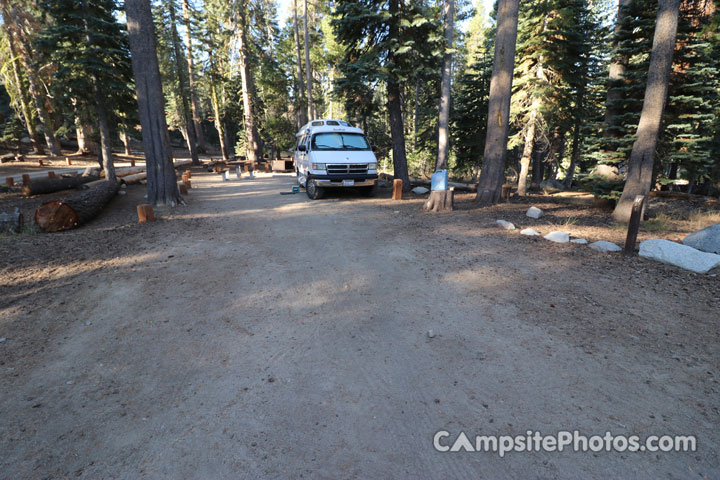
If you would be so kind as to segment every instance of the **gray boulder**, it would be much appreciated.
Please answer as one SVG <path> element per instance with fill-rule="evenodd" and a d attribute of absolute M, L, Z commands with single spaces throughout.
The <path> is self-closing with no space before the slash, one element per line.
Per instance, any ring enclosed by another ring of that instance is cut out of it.
<path fill-rule="evenodd" d="M 652 239 L 642 242 L 640 245 L 639 255 L 643 257 L 652 259 L 698 273 L 705 273 L 714 268 L 720 266 L 720 255 L 703 252 L 689 246 L 661 239 Z"/>
<path fill-rule="evenodd" d="M 541 234 L 535 230 L 531 228 L 526 228 L 522 230 L 519 232 L 523 235 L 530 236 L 538 236 Z"/>
<path fill-rule="evenodd" d="M 693 233 L 685 237 L 683 244 L 704 252 L 720 254 L 720 224 L 716 224 Z"/>
<path fill-rule="evenodd" d="M 549 179 L 541 182 L 539 186 L 546 193 L 556 193 L 564 190 L 565 189 L 564 185 L 560 182 L 554 179 Z"/>
<path fill-rule="evenodd" d="M 593 177 L 598 177 L 608 181 L 618 181 L 624 178 L 620 175 L 617 167 L 609 165 L 602 164 L 597 166 L 591 171 L 590 176 Z"/>
<path fill-rule="evenodd" d="M 553 231 L 544 236 L 543 238 L 556 243 L 568 243 L 570 239 L 569 238 L 569 234 L 565 232 L 557 231 Z"/>
<path fill-rule="evenodd" d="M 600 240 L 602 241 L 597 241 L 590 244 L 589 247 L 597 251 L 604 252 L 615 252 L 623 250 L 619 246 L 611 242 Z"/>
<path fill-rule="evenodd" d="M 503 220 L 496 220 L 496 224 L 501 228 L 505 230 L 515 230 L 515 227 L 513 223 Z"/>
<path fill-rule="evenodd" d="M 536 207 L 532 206 L 527 210 L 526 215 L 527 216 L 531 218 L 538 219 L 543 215 L 543 211 Z"/>

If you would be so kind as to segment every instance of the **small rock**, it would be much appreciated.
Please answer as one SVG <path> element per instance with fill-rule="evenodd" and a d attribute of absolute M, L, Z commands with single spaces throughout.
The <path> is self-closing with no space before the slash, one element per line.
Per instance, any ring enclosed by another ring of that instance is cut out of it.
<path fill-rule="evenodd" d="M 615 252 L 623 250 L 619 246 L 611 242 L 600 240 L 602 241 L 597 241 L 590 244 L 589 247 L 596 251 L 605 252 Z"/>
<path fill-rule="evenodd" d="M 695 232 L 685 237 L 683 244 L 704 252 L 718 254 L 720 254 L 720 224 L 716 224 Z"/>
<path fill-rule="evenodd" d="M 496 220 L 496 224 L 501 228 L 505 230 L 514 230 L 515 228 L 514 224 L 511 223 L 504 220 Z"/>
<path fill-rule="evenodd" d="M 429 192 L 429 189 L 426 188 L 421 186 L 418 186 L 412 189 L 412 191 L 413 193 L 421 195 Z"/>
<path fill-rule="evenodd" d="M 573 239 L 569 242 L 573 243 L 583 245 L 587 244 L 588 242 L 586 239 L 582 238 L 575 238 L 577 239 Z"/>
<path fill-rule="evenodd" d="M 720 266 L 720 255 L 700 251 L 689 246 L 661 239 L 653 239 L 644 241 L 640 245 L 639 255 L 643 257 L 652 259 L 698 273 L 705 273 L 714 268 Z"/>
<path fill-rule="evenodd" d="M 125 195 L 126 193 L 126 191 L 122 190 L 121 190 L 117 193 L 120 195 Z"/>
<path fill-rule="evenodd" d="M 429 331 L 428 329 L 427 336 L 430 338 L 434 338 L 436 334 L 435 334 L 434 330 L 430 329 Z"/>
<path fill-rule="evenodd" d="M 557 243 L 569 243 L 569 234 L 565 232 L 557 231 L 553 231 L 543 237 L 548 240 Z"/>
<path fill-rule="evenodd" d="M 392 213 L 397 214 L 401 213 L 400 212 L 399 210 L 396 210 Z"/>
<path fill-rule="evenodd" d="M 538 219 L 542 216 L 544 212 L 540 209 L 536 207 L 532 206 L 527 210 L 526 215 L 527 216 L 531 218 Z"/>
<path fill-rule="evenodd" d="M 71 380 L 68 380 L 66 383 L 66 385 L 72 385 L 75 383 Z"/>
<path fill-rule="evenodd" d="M 6 339 L 7 338 L 4 337 L 0 338 L 0 343 L 5 343 Z"/>
<path fill-rule="evenodd" d="M 538 236 L 541 234 L 535 230 L 531 228 L 526 228 L 522 230 L 519 232 L 523 235 L 532 236 Z"/>
<path fill-rule="evenodd" d="M 122 184 L 121 184 L 120 188 L 122 189 L 126 189 L 127 187 L 128 186 L 124 183 Z"/>
<path fill-rule="evenodd" d="M 564 185 L 560 182 L 554 179 L 548 179 L 540 183 L 540 188 L 547 194 L 556 193 L 565 189 Z"/>

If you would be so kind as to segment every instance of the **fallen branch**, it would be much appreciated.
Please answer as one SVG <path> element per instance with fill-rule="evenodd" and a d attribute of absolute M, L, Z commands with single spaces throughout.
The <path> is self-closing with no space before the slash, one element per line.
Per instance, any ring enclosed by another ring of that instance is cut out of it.
<path fill-rule="evenodd" d="M 51 178 L 32 180 L 31 182 L 27 183 L 22 186 L 22 193 L 27 196 L 46 194 L 79 187 L 79 186 L 97 179 L 97 177 L 87 176 L 75 176 L 71 177 Z"/>

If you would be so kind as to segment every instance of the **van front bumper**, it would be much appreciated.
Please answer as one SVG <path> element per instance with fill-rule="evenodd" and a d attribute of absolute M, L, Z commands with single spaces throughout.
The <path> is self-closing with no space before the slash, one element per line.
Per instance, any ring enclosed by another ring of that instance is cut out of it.
<path fill-rule="evenodd" d="M 316 184 L 320 187 L 355 187 L 372 186 L 376 184 L 378 176 L 377 174 L 356 174 L 354 175 L 312 175 L 312 179 L 316 181 Z M 353 180 L 353 185 L 347 185 L 345 180 Z"/>

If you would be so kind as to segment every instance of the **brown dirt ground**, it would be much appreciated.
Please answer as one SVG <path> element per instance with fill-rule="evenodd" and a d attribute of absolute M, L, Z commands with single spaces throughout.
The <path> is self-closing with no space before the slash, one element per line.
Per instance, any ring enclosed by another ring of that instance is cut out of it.
<path fill-rule="evenodd" d="M 387 190 L 371 200 L 343 192 L 313 203 L 303 195 L 279 196 L 293 184 L 292 176 L 258 175 L 256 182 L 221 182 L 218 176 L 195 168 L 187 206 L 159 210 L 154 224 L 137 224 L 135 206 L 143 202 L 144 186 L 130 186 L 88 225 L 73 231 L 46 235 L 30 227 L 21 235 L 0 235 L 0 336 L 8 339 L 0 345 L 0 452 L 0 475 L 9 478 L 176 478 L 180 477 L 317 478 L 436 478 L 440 477 L 549 478 L 714 478 L 720 471 L 718 455 L 720 308 L 720 280 L 638 258 L 595 252 L 584 246 L 555 244 L 495 228 L 498 217 L 539 231 L 564 230 L 575 236 L 623 243 L 624 231 L 612 225 L 604 211 L 530 198 L 477 210 L 468 195 L 458 195 L 456 213 L 424 214 L 421 196 L 393 203 Z M 547 432 L 576 428 L 585 433 L 696 434 L 700 448 L 692 454 L 526 453 L 500 459 L 489 454 L 439 454 L 432 449 L 432 434 L 440 429 L 471 434 L 519 434 L 530 428 Z M 697 221 L 670 219 L 663 223 L 668 232 L 641 232 L 640 240 L 657 236 L 679 241 Z M 0 193 L 0 212 L 17 204 L 30 213 L 43 199 Z M 537 221 L 523 215 L 530 203 L 547 213 Z M 697 205 L 674 206 L 687 217 Z M 425 335 L 430 327 L 438 334 L 431 340 Z"/>

